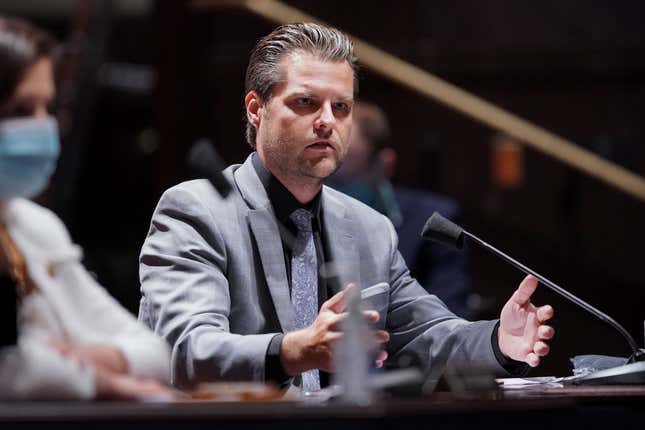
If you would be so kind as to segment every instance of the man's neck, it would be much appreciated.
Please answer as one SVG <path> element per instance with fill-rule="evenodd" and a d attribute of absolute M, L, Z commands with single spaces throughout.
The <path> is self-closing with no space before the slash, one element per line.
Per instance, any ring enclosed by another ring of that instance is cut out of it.
<path fill-rule="evenodd" d="M 311 202 L 321 190 L 323 181 L 315 178 L 291 177 L 281 172 L 269 169 L 271 172 L 300 203 L 305 205 Z"/>
<path fill-rule="evenodd" d="M 258 151 L 258 153 L 260 160 L 268 171 L 294 196 L 299 203 L 305 205 L 311 202 L 321 190 L 323 184 L 323 180 L 318 178 L 311 178 L 300 175 L 295 175 L 285 172 L 281 169 L 266 162 Z"/>

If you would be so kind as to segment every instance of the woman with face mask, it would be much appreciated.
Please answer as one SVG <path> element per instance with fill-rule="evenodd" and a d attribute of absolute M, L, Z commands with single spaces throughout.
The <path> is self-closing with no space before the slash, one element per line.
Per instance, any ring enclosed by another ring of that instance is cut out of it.
<path fill-rule="evenodd" d="M 169 352 L 166 344 L 141 325 L 97 284 L 81 264 L 81 250 L 71 242 L 67 230 L 53 213 L 28 200 L 44 191 L 55 168 L 60 149 L 57 121 L 48 111 L 55 94 L 52 54 L 54 43 L 47 34 L 22 20 L 0 17 L 0 298 L 2 302 L 3 323 L 0 347 L 0 399 L 170 398 L 174 394 L 163 384 L 169 376 Z M 6 305 L 15 310 L 7 312 Z"/>

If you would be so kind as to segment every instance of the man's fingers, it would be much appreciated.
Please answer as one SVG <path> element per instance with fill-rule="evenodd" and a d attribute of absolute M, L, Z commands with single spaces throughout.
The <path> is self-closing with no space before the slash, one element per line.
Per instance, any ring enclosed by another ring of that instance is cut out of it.
<path fill-rule="evenodd" d="M 524 328 L 523 338 L 532 341 L 537 337 L 538 331 L 539 323 L 537 323 L 537 317 L 536 313 L 528 313 L 526 321 Z"/>
<path fill-rule="evenodd" d="M 537 317 L 540 322 L 544 322 L 553 317 L 554 312 L 553 308 L 549 305 L 546 305 L 539 308 L 538 307 L 537 313 Z"/>
<path fill-rule="evenodd" d="M 348 313 L 346 312 L 334 314 L 328 312 L 327 323 L 327 329 L 331 331 L 340 331 L 340 324 L 348 317 Z"/>
<path fill-rule="evenodd" d="M 536 289 L 538 284 L 538 279 L 531 275 L 527 275 L 524 279 L 520 284 L 517 289 L 514 293 L 512 297 L 513 301 L 520 306 L 524 306 L 527 302 L 528 303 L 532 295 Z"/>
<path fill-rule="evenodd" d="M 323 303 L 321 307 L 321 311 L 324 310 L 329 309 L 337 313 L 342 312 L 345 306 L 346 299 L 352 292 L 356 287 L 354 283 L 350 283 L 345 289 L 339 292 Z"/>
<path fill-rule="evenodd" d="M 375 339 L 377 343 L 385 343 L 389 341 L 390 337 L 389 333 L 387 331 L 383 330 L 377 330 L 374 334 L 374 339 Z"/>
<path fill-rule="evenodd" d="M 343 333 L 339 331 L 329 331 L 324 335 L 323 342 L 324 343 L 332 344 L 340 339 L 343 335 Z"/>
<path fill-rule="evenodd" d="M 539 341 L 534 344 L 533 352 L 538 356 L 543 357 L 549 354 L 550 348 L 545 342 Z"/>
<path fill-rule="evenodd" d="M 534 353 L 530 353 L 526 356 L 525 361 L 529 366 L 534 367 L 538 366 L 540 362 L 540 359 L 538 355 Z"/>
<path fill-rule="evenodd" d="M 363 314 L 366 318 L 368 322 L 373 324 L 374 323 L 378 322 L 380 318 L 380 314 L 376 311 L 372 310 L 365 310 L 367 311 L 363 311 Z"/>
<path fill-rule="evenodd" d="M 388 354 L 385 350 L 380 350 L 376 359 L 375 362 L 376 367 L 379 368 L 383 367 L 384 362 L 387 360 Z"/>
<path fill-rule="evenodd" d="M 538 328 L 538 338 L 542 340 L 548 340 L 553 338 L 554 334 L 554 329 L 549 326 L 543 325 Z"/>

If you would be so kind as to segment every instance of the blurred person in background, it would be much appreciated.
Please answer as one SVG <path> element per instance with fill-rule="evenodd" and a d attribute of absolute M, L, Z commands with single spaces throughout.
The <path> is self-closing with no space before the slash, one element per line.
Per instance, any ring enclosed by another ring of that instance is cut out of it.
<path fill-rule="evenodd" d="M 450 198 L 436 193 L 393 186 L 390 181 L 396 169 L 397 153 L 390 143 L 390 128 L 388 120 L 383 110 L 374 104 L 362 101 L 355 103 L 353 110 L 353 126 L 350 136 L 350 145 L 345 159 L 339 170 L 327 180 L 326 184 L 359 200 L 388 217 L 395 227 L 399 238 L 399 249 L 411 273 L 428 292 L 437 296 L 456 314 L 465 318 L 475 318 L 476 309 L 471 304 L 476 301 L 477 295 L 473 293 L 466 254 L 423 239 L 420 233 L 429 215 L 436 211 L 455 222 L 459 222 L 460 209 L 457 203 Z"/>
<path fill-rule="evenodd" d="M 49 35 L 22 20 L 0 16 L 0 285 L 4 323 L 0 351 L 0 399 L 170 398 L 174 395 L 164 384 L 169 375 L 169 352 L 166 344 L 141 325 L 100 286 L 81 264 L 82 251 L 71 240 L 62 222 L 50 211 L 28 200 L 44 191 L 55 168 L 59 152 L 59 138 L 56 120 L 49 111 L 55 95 L 53 68 L 54 41 Z"/>

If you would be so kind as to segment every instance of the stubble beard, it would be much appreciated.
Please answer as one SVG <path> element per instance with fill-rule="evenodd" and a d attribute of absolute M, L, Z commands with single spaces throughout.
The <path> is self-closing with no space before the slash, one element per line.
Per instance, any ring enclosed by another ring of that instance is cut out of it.
<path fill-rule="evenodd" d="M 291 181 L 298 182 L 304 182 L 308 184 L 321 184 L 325 179 L 338 170 L 342 162 L 341 157 L 324 157 L 324 160 L 306 159 L 303 152 L 293 155 L 285 149 L 296 145 L 290 145 L 289 141 L 279 138 L 271 140 L 266 146 L 264 150 L 266 161 L 270 168 L 279 171 L 280 175 Z"/>

